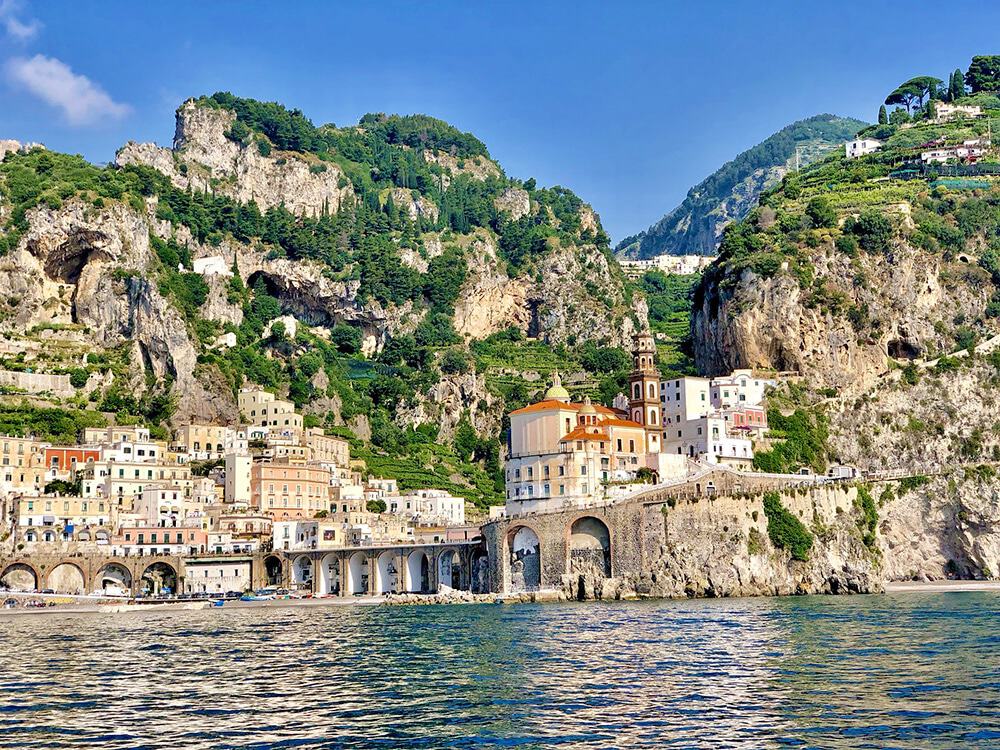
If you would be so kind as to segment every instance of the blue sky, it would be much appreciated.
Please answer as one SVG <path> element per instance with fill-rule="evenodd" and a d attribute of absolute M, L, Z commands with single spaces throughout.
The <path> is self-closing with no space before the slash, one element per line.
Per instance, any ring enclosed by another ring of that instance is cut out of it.
<path fill-rule="evenodd" d="M 282 2 L 84 2 L 0 0 L 0 137 L 36 141 L 104 163 L 127 140 L 170 142 L 175 108 L 185 97 L 222 90 L 301 108 L 314 122 L 354 123 L 366 111 L 425 112 L 479 135 L 510 175 L 569 186 L 597 209 L 614 241 L 646 227 L 678 203 L 692 186 L 727 160 L 795 119 L 827 111 L 872 120 L 882 97 L 903 79 L 923 73 L 943 77 L 976 54 L 1000 53 L 996 45 L 1000 3 L 950 1 L 946 13 L 956 30 L 938 34 L 945 5 L 929 2 L 629 2 Z"/>

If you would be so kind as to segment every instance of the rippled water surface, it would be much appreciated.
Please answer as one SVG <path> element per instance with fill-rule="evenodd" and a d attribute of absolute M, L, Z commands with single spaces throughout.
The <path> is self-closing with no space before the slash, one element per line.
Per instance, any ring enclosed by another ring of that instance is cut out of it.
<path fill-rule="evenodd" d="M 689 747 L 777 747 L 935 748 L 1000 746 L 1000 596 L 989 592 L 841 598 L 751 599 L 649 603 L 385 608 L 336 606 L 109 615 L 54 615 L 0 619 L 0 747 L 200 748 Z"/>

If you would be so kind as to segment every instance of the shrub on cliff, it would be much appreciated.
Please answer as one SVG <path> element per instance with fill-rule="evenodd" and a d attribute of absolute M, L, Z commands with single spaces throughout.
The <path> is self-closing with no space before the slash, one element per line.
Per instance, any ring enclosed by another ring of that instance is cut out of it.
<path fill-rule="evenodd" d="M 794 560 L 804 561 L 808 559 L 813 543 L 813 537 L 800 520 L 787 510 L 782 504 L 778 493 L 772 491 L 764 494 L 763 503 L 764 511 L 768 521 L 768 536 L 775 547 L 788 550 Z"/>

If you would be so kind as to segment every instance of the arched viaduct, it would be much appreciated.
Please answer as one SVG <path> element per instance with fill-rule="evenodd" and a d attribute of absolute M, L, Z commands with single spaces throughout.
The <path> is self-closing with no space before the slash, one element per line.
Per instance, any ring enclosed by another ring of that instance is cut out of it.
<path fill-rule="evenodd" d="M 434 593 L 445 587 L 470 591 L 487 591 L 485 552 L 480 542 L 461 542 L 417 545 L 380 545 L 327 550 L 277 551 L 266 556 L 264 562 L 268 584 L 311 589 L 315 593 L 328 596 L 374 596 L 391 593 Z"/>

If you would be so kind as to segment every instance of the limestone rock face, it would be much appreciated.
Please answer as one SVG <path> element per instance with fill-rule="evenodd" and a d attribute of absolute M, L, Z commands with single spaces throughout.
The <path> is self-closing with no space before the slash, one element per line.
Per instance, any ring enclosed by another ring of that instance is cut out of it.
<path fill-rule="evenodd" d="M 415 198 L 412 190 L 396 187 L 389 192 L 394 204 L 405 212 L 411 221 L 418 221 L 421 217 L 433 222 L 437 222 L 439 215 L 439 210 L 435 203 L 427 197 L 417 195 Z"/>
<path fill-rule="evenodd" d="M 643 321 L 641 303 L 629 313 L 616 318 L 608 312 L 615 307 L 625 309 L 624 288 L 614 278 L 609 260 L 605 255 L 596 251 L 587 254 L 584 259 L 578 248 L 561 246 L 550 251 L 541 270 L 541 280 L 532 287 L 528 302 L 532 317 L 528 331 L 554 343 L 567 343 L 571 336 L 579 340 L 593 340 L 629 350 L 633 334 L 637 332 L 635 317 Z"/>
<path fill-rule="evenodd" d="M 503 409 L 502 403 L 487 390 L 484 376 L 473 373 L 445 375 L 422 396 L 415 405 L 401 405 L 397 410 L 397 420 L 402 424 L 408 424 L 415 427 L 421 424 L 439 424 L 439 440 L 451 440 L 463 416 L 467 414 L 472 427 L 481 435 L 489 435 L 498 432 Z"/>
<path fill-rule="evenodd" d="M 225 388 L 215 392 L 203 385 L 197 374 L 197 351 L 179 314 L 148 279 L 152 257 L 149 239 L 150 227 L 146 217 L 117 202 L 100 209 L 74 199 L 57 210 L 38 208 L 29 213 L 29 227 L 18 246 L 0 260 L 0 292 L 12 309 L 2 328 L 17 336 L 39 323 L 80 326 L 96 351 L 126 345 L 132 348 L 130 379 L 138 391 L 144 389 L 143 372 L 151 372 L 159 382 L 172 382 L 180 416 L 213 419 L 236 415 L 232 397 Z"/>
<path fill-rule="evenodd" d="M 172 150 L 149 144 L 128 143 L 116 155 L 116 164 L 146 164 L 166 174 L 177 187 L 221 192 L 240 202 L 255 201 L 262 210 L 282 204 L 293 214 L 318 215 L 325 210 L 332 213 L 354 201 L 353 186 L 337 165 L 296 153 L 274 151 L 267 156 L 261 156 L 255 141 L 244 144 L 237 143 L 225 136 L 235 120 L 235 113 L 202 105 L 190 99 L 178 109 L 176 131 Z"/>
<path fill-rule="evenodd" d="M 872 387 L 889 368 L 889 356 L 900 358 L 918 357 L 943 348 L 949 339 L 941 323 L 952 329 L 956 315 L 973 320 L 982 315 L 988 296 L 985 284 L 964 283 L 947 285 L 941 282 L 942 272 L 978 275 L 979 269 L 962 263 L 963 269 L 943 268 L 940 258 L 900 242 L 888 257 L 864 254 L 857 260 L 860 270 L 852 266 L 851 259 L 828 244 L 817 249 L 812 259 L 816 274 L 831 291 L 842 293 L 849 304 L 867 311 L 864 317 L 852 322 L 845 314 L 834 314 L 830 306 L 811 297 L 790 274 L 780 272 L 767 280 L 746 269 L 728 290 L 709 275 L 700 292 L 700 303 L 692 313 L 692 331 L 697 367 L 706 374 L 720 374 L 739 367 L 759 367 L 798 371 L 816 387 L 830 387 L 856 395 Z"/>
<path fill-rule="evenodd" d="M 471 338 L 483 338 L 511 326 L 526 332 L 531 322 L 531 312 L 528 302 L 530 283 L 523 279 L 508 277 L 505 264 L 498 258 L 496 246 L 491 238 L 479 238 L 472 246 L 469 263 L 469 274 L 455 307 L 454 328 L 461 335 Z"/>
<path fill-rule="evenodd" d="M 511 187 L 503 191 L 494 201 L 494 205 L 498 212 L 503 212 L 507 214 L 511 220 L 515 221 L 527 215 L 531 212 L 530 198 L 528 193 L 525 189 Z"/>
<path fill-rule="evenodd" d="M 452 178 L 467 174 L 474 179 L 485 180 L 491 177 L 499 177 L 502 173 L 496 163 L 485 157 L 479 155 L 462 159 L 441 151 L 424 150 L 423 155 L 426 162 L 430 164 L 436 164 L 444 169 L 442 180 L 443 186 L 447 188 Z"/>

